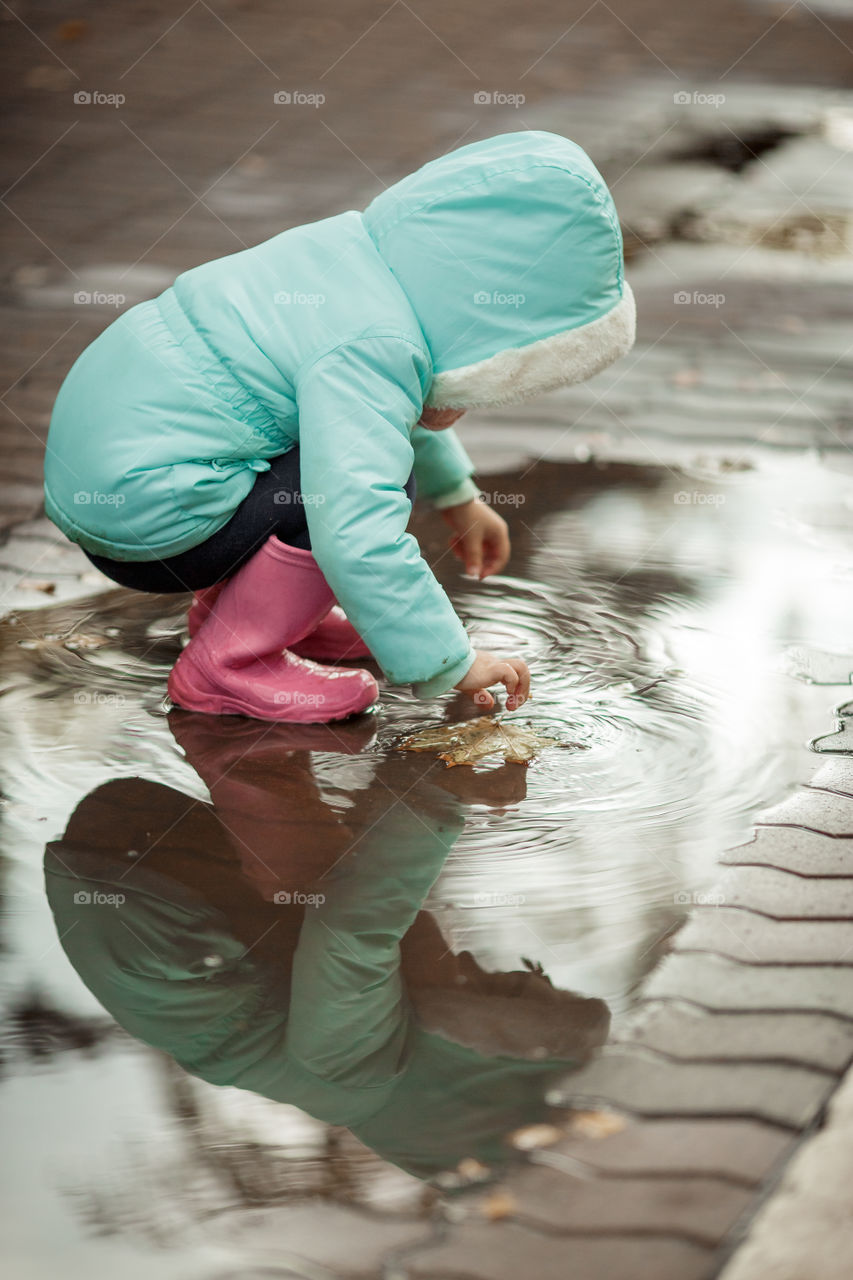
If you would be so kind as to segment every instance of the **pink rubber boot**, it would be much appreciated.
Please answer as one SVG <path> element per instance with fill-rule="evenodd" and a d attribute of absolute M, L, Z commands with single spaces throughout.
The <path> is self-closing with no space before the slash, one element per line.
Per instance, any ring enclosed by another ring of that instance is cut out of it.
<path fill-rule="evenodd" d="M 214 605 L 226 584 L 224 581 L 195 592 L 187 616 L 187 627 L 189 638 L 193 638 L 209 615 Z"/>
<path fill-rule="evenodd" d="M 320 622 L 315 630 L 298 643 L 291 646 L 291 651 L 297 655 L 324 661 L 356 660 L 372 657 L 371 652 L 339 606 L 333 605 L 326 617 Z M 194 636 L 210 612 L 225 584 L 220 583 L 196 592 L 187 616 L 187 625 L 190 638 Z"/>
<path fill-rule="evenodd" d="M 172 702 L 186 709 L 216 714 L 240 714 L 264 720 L 306 723 L 329 722 L 366 710 L 378 697 L 378 684 L 368 672 L 359 669 L 321 666 L 295 654 L 287 648 L 314 631 L 331 608 L 334 597 L 310 552 L 284 545 L 273 535 L 221 589 L 209 614 L 181 654 L 170 675 L 167 689 Z"/>

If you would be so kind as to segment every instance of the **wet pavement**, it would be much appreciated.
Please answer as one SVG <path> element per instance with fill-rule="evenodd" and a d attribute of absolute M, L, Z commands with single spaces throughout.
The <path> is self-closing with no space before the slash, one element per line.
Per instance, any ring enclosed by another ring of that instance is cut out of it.
<path fill-rule="evenodd" d="M 516 512 L 514 575 L 472 588 L 451 569 L 428 516 L 420 515 L 420 536 L 478 642 L 522 653 L 534 673 L 535 700 L 506 720 L 530 723 L 572 745 L 545 749 L 533 764 L 454 768 L 397 750 L 412 729 L 472 714 L 458 697 L 428 705 L 387 689 L 379 712 L 342 725 L 292 728 L 166 710 L 163 679 L 182 643 L 186 600 L 116 591 L 8 617 L 0 626 L 3 677 L 10 1018 L 4 1088 L 22 1235 L 37 1213 L 50 1254 L 62 1234 L 83 1273 L 114 1258 L 143 1274 L 152 1242 L 168 1245 L 169 1267 L 239 1259 L 241 1268 L 291 1256 L 339 1275 L 510 1275 L 534 1232 L 543 1267 L 585 1258 L 586 1274 L 631 1274 L 638 1239 L 659 1275 L 699 1275 L 831 1094 L 851 1054 L 849 972 L 853 774 L 838 760 L 792 798 L 815 726 L 833 751 L 825 678 L 851 631 L 849 481 L 818 460 L 767 451 L 757 467 L 710 449 L 688 470 L 612 462 L 546 463 L 489 479 L 491 501 Z M 302 1007 L 310 1062 L 347 1050 L 333 1096 L 292 1073 Z M 358 1064 L 358 1047 L 380 1019 L 385 1047 Z M 358 1221 L 366 1238 L 354 1270 L 345 1249 Z M 375 957 L 359 953 L 364 928 L 382 940 Z M 372 1007 L 379 974 L 388 1003 Z"/>
<path fill-rule="evenodd" d="M 349 6 L 346 16 L 247 4 L 148 6 L 131 21 L 84 4 L 73 22 L 53 3 L 7 14 L 6 230 L 13 259 L 0 300 L 6 330 L 2 436 L 7 467 L 0 552 L 4 921 L 3 1239 L 15 1276 L 259 1276 L 423 1278 L 716 1276 L 732 1254 L 736 1279 L 838 1277 L 817 1247 L 785 1253 L 783 1221 L 768 1214 L 775 1250 L 736 1249 L 780 1181 L 783 1218 L 838 1226 L 815 1192 L 810 1134 L 845 1109 L 843 1077 L 853 1056 L 853 794 L 850 620 L 853 526 L 850 460 L 851 28 L 844 9 L 732 4 L 674 11 L 647 0 L 622 8 L 547 5 L 521 25 L 514 6 Z M 439 150 L 515 127 L 559 129 L 586 146 L 611 185 L 623 225 L 641 332 L 633 354 L 594 380 L 518 409 L 468 415 L 461 425 L 486 498 L 511 521 L 515 549 L 508 575 L 474 587 L 459 576 L 428 513 L 415 516 L 421 544 L 478 642 L 525 656 L 534 674 L 534 701 L 512 716 L 572 745 L 545 749 L 532 765 L 456 769 L 396 750 L 409 732 L 474 714 L 462 698 L 418 703 L 404 690 L 384 689 L 379 713 L 342 726 L 294 730 L 168 710 L 164 678 L 182 643 L 186 600 L 115 591 L 41 516 L 40 458 L 52 399 L 69 363 L 119 308 L 159 292 L 181 268 L 354 205 Z M 274 105 L 279 89 L 324 92 L 322 108 Z M 120 108 L 72 98 L 96 90 L 126 94 Z M 825 1145 L 839 1187 L 846 1181 L 837 1146 Z"/>

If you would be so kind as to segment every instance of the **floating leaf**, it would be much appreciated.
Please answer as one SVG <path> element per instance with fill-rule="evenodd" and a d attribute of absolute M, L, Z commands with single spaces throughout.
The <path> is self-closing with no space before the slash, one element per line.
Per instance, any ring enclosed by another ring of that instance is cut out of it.
<path fill-rule="evenodd" d="M 413 735 L 400 744 L 399 750 L 418 752 L 433 752 L 450 767 L 462 764 L 473 765 L 488 757 L 501 756 L 508 763 L 529 763 L 542 748 L 550 746 L 580 746 L 581 744 L 567 744 L 539 732 L 527 723 L 515 722 L 505 723 L 493 716 L 484 716 L 456 724 L 438 726 Z"/>
<path fill-rule="evenodd" d="M 607 1110 L 593 1110 L 589 1111 L 578 1111 L 573 1114 L 569 1122 L 570 1130 L 583 1136 L 595 1139 L 601 1139 L 621 1131 L 627 1127 L 627 1122 L 624 1116 L 616 1112 Z"/>
<path fill-rule="evenodd" d="M 529 1151 L 552 1145 L 562 1139 L 565 1135 L 562 1130 L 553 1125 L 542 1123 L 530 1125 L 516 1130 L 509 1135 L 509 1142 L 518 1150 Z"/>
<path fill-rule="evenodd" d="M 511 1193 L 503 1190 L 495 1190 L 483 1199 L 480 1207 L 483 1215 L 488 1221 L 501 1221 L 514 1215 L 518 1209 L 517 1202 Z"/>

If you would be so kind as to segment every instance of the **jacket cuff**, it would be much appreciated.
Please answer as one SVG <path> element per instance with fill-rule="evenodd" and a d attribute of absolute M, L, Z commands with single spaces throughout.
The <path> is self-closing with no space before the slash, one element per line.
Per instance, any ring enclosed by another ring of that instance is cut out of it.
<path fill-rule="evenodd" d="M 468 502 L 478 497 L 480 492 L 479 488 L 471 477 L 468 477 L 452 490 L 433 498 L 433 504 L 436 509 L 442 509 Z"/>
<path fill-rule="evenodd" d="M 438 674 L 424 681 L 414 682 L 411 687 L 415 697 L 423 699 L 430 698 L 448 691 L 465 675 L 472 665 L 476 657 L 476 650 L 470 645 L 468 654 L 462 659 L 451 667 L 442 669 Z"/>

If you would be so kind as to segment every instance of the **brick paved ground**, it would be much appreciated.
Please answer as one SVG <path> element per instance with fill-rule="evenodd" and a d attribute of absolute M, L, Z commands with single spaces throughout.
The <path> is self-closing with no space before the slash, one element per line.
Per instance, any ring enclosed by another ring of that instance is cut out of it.
<path fill-rule="evenodd" d="M 84 566 L 76 550 L 60 547 L 41 518 L 40 458 L 53 397 L 70 362 L 112 316 L 110 308 L 73 300 L 76 293 L 123 294 L 128 303 L 157 292 L 181 269 L 265 238 L 292 224 L 365 203 L 375 191 L 437 152 L 507 128 L 548 127 L 576 135 L 594 150 L 637 237 L 627 236 L 641 301 L 640 358 L 589 393 L 581 388 L 526 416 L 528 450 L 576 448 L 555 425 L 560 413 L 585 415 L 582 438 L 627 442 L 640 452 L 655 430 L 677 448 L 684 423 L 719 428 L 745 448 L 757 437 L 799 446 L 849 444 L 846 259 L 819 259 L 789 276 L 741 270 L 730 205 L 710 219 L 728 248 L 676 244 L 677 200 L 649 205 L 649 185 L 631 192 L 630 169 L 657 160 L 670 117 L 656 123 L 633 82 L 651 83 L 654 102 L 711 86 L 736 98 L 738 81 L 842 88 L 850 86 L 853 22 L 796 4 L 673 6 L 656 0 L 547 4 L 354 2 L 325 11 L 304 3 L 193 3 L 185 9 L 157 1 L 131 6 L 42 4 L 5 7 L 4 226 L 8 256 L 0 305 L 3 329 L 0 422 L 6 481 L 0 507 L 0 531 L 22 525 L 5 549 L 0 571 L 7 604 L 44 599 L 18 580 L 46 578 L 79 593 Z M 841 755 L 816 773 L 804 754 L 802 787 L 763 818 L 753 842 L 727 854 L 716 905 L 698 909 L 647 986 L 636 1016 L 600 1059 L 568 1082 L 557 1100 L 568 1107 L 613 1108 L 620 1118 L 607 1136 L 589 1136 L 568 1119 L 558 1140 L 531 1152 L 500 1198 L 489 1192 L 464 1199 L 431 1225 L 375 1222 L 342 1208 L 322 1221 L 301 1209 L 282 1212 L 277 1264 L 291 1260 L 296 1275 L 427 1277 L 703 1277 L 715 1275 L 804 1134 L 817 1125 L 853 1054 L 853 766 Z M 672 284 L 704 288 L 726 275 L 726 321 L 701 308 L 672 315 Z M 495 430 L 517 431 L 517 415 L 472 416 L 468 437 L 477 459 L 493 453 Z M 273 103 L 276 91 L 326 95 L 322 106 Z M 793 103 L 797 121 L 809 113 L 788 89 L 776 93 L 776 117 Z M 475 102 L 475 93 L 525 95 L 523 106 Z M 74 101 L 75 93 L 124 94 L 122 105 Z M 759 379 L 757 397 L 725 397 L 749 377 Z M 760 382 L 762 367 L 784 370 L 786 382 Z M 731 180 L 721 168 L 712 175 L 715 193 Z"/>
<path fill-rule="evenodd" d="M 361 204 L 381 187 L 443 149 L 509 128 L 543 125 L 573 133 L 569 98 L 592 91 L 616 100 L 626 79 L 652 75 L 667 89 L 691 91 L 699 83 L 726 87 L 740 78 L 833 86 L 850 84 L 852 23 L 815 14 L 801 6 L 731 3 L 689 7 L 639 0 L 613 7 L 600 0 L 539 3 L 523 11 L 509 0 L 433 3 L 423 10 L 402 0 L 355 0 L 322 12 L 305 0 L 283 7 L 268 0 L 176 6 L 163 2 L 107 7 L 83 1 L 69 18 L 65 4 L 19 2 L 5 6 L 3 71 L 4 240 L 8 259 L 0 304 L 3 450 L 7 468 L 0 528 L 39 513 L 41 454 L 53 398 L 68 365 L 108 320 L 110 310 L 73 302 L 75 292 L 123 293 L 129 300 L 158 291 L 179 270 L 270 236 L 287 226 Z M 323 107 L 273 104 L 280 90 L 325 94 Z M 474 103 L 475 93 L 525 94 L 522 107 Z M 81 93 L 124 94 L 121 107 L 73 101 Z"/>

